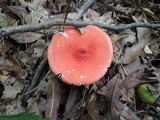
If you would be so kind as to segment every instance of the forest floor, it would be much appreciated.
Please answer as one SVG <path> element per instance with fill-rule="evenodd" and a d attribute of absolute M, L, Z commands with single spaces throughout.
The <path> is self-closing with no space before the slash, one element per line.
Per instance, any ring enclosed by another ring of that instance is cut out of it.
<path fill-rule="evenodd" d="M 160 1 L 158 0 L 102 0 L 29 0 L 0 0 L 0 7 L 0 77 L 0 114 L 10 115 L 11 114 L 17 114 L 23 112 L 34 112 L 38 115 L 51 118 L 54 120 L 140 120 L 160 120 L 160 43 Z M 63 24 L 75 26 L 79 28 L 82 28 L 90 24 L 97 26 L 109 35 L 112 41 L 114 53 L 112 63 L 107 72 L 98 82 L 87 86 L 82 85 L 80 86 L 66 84 L 59 78 L 51 72 L 47 58 L 47 49 L 53 35 L 61 31 Z M 143 85 L 143 89 L 140 89 L 139 85 Z M 68 21 L 64 22 L 66 16 Z"/>

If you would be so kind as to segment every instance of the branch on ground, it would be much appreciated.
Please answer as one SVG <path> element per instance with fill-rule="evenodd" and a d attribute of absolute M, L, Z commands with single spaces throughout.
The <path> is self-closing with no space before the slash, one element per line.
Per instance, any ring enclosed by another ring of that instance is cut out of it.
<path fill-rule="evenodd" d="M 48 29 L 54 26 L 61 25 L 63 25 L 64 21 L 64 19 L 51 19 L 47 21 L 46 21 L 36 24 L 27 25 L 23 25 L 12 27 L 5 27 L 0 29 L 0 37 L 2 37 L 16 33 L 29 32 L 37 31 L 40 30 L 44 29 Z M 139 27 L 156 28 L 160 28 L 160 24 L 148 23 L 140 22 L 128 24 L 117 25 L 117 26 L 107 24 L 94 21 L 85 22 L 81 21 L 75 21 L 67 20 L 66 23 L 66 25 L 70 25 L 79 27 L 83 27 L 87 25 L 94 25 L 99 27 L 105 29 L 112 31 L 121 31 L 132 28 Z"/>

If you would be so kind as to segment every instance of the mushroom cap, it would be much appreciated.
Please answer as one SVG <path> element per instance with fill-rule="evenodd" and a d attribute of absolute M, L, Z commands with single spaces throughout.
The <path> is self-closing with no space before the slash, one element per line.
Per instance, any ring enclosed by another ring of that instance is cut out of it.
<path fill-rule="evenodd" d="M 48 59 L 51 70 L 56 74 L 61 73 L 62 75 L 62 80 L 67 83 L 70 84 L 79 85 L 84 84 L 86 85 L 91 84 L 99 80 L 107 71 L 107 67 L 109 67 L 112 61 L 113 51 L 112 43 L 109 36 L 99 28 L 95 26 L 91 25 L 87 25 L 83 34 L 82 32 L 81 34 L 80 30 L 75 27 L 71 26 L 66 26 L 64 30 L 64 33 L 58 33 L 54 35 L 51 42 L 48 47 Z"/>

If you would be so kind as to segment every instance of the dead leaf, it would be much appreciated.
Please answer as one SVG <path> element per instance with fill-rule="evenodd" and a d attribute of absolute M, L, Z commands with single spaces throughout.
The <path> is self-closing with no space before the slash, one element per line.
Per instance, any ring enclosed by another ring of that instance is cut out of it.
<path fill-rule="evenodd" d="M 24 7 L 24 8 L 28 6 L 27 2 L 24 0 L 18 0 L 22 7 Z"/>
<path fill-rule="evenodd" d="M 34 46 L 33 51 L 34 51 L 32 55 L 33 58 L 38 58 L 42 57 L 46 48 L 46 42 L 44 40 L 40 39 L 38 40 L 37 40 Z"/>
<path fill-rule="evenodd" d="M 108 12 L 107 12 L 101 16 L 100 17 L 98 21 L 104 23 L 104 22 L 108 24 L 111 24 L 113 21 L 111 15 L 112 17 L 112 12 L 110 11 Z"/>
<path fill-rule="evenodd" d="M 144 52 L 147 54 L 153 54 L 153 53 L 150 49 L 148 45 L 146 45 L 144 49 Z"/>
<path fill-rule="evenodd" d="M 67 2 L 67 0 L 55 0 L 54 4 L 58 6 L 58 12 L 61 12 L 62 5 L 63 7 Z"/>
<path fill-rule="evenodd" d="M 106 115 L 106 117 L 105 118 L 109 120 L 118 120 L 120 116 L 121 116 L 127 119 L 128 120 L 139 120 L 139 119 L 133 112 L 129 107 L 120 101 L 121 95 L 123 95 L 125 91 L 126 94 L 126 91 L 121 90 L 121 88 L 120 87 L 123 80 L 122 79 L 119 74 L 118 76 L 118 74 L 112 78 L 108 83 L 108 84 L 103 87 L 99 90 L 98 89 L 98 94 L 104 95 L 105 97 L 104 103 L 105 102 L 109 105 L 104 105 L 107 107 L 105 111 Z"/>
<path fill-rule="evenodd" d="M 78 98 L 78 94 L 80 94 L 81 90 L 82 92 L 81 87 L 73 86 L 71 86 L 71 90 L 68 98 L 66 102 L 65 110 L 63 119 L 61 120 L 65 120 L 69 118 L 71 119 L 75 117 L 76 115 L 77 117 L 77 111 L 78 111 L 80 107 L 81 101 L 77 100 L 80 98 Z"/>
<path fill-rule="evenodd" d="M 28 62 L 33 61 L 32 55 L 33 53 L 33 51 L 21 51 L 19 54 L 19 58 L 23 63 L 27 63 Z"/>
<path fill-rule="evenodd" d="M 152 66 L 152 71 L 153 69 L 152 74 L 156 76 L 154 77 L 149 77 L 147 78 L 152 78 L 157 79 L 160 83 L 160 69 L 158 69 Z"/>
<path fill-rule="evenodd" d="M 34 50 L 34 54 L 31 56 L 34 58 L 39 58 L 43 56 L 43 53 L 45 49 L 45 47 L 35 47 Z"/>
<path fill-rule="evenodd" d="M 94 120 L 101 120 L 98 112 L 94 110 L 96 109 L 94 107 L 95 105 L 94 104 L 97 98 L 96 99 L 96 94 L 94 93 L 92 93 L 89 98 L 86 99 L 86 107 L 88 112 L 92 118 Z"/>
<path fill-rule="evenodd" d="M 141 71 L 140 73 L 139 70 L 143 70 L 145 66 L 140 63 L 139 59 L 138 59 L 132 63 L 128 65 L 123 68 L 124 67 L 119 67 L 120 74 L 116 74 L 108 83 L 97 92 L 99 94 L 104 96 L 106 97 L 102 99 L 99 97 L 97 97 L 98 100 L 96 101 L 101 101 L 100 104 L 103 104 L 102 108 L 99 104 L 95 103 L 98 108 L 102 111 L 106 113 L 106 118 L 109 120 L 115 120 L 119 119 L 120 116 L 128 120 L 139 120 L 139 119 L 129 107 L 125 103 L 131 104 L 132 100 L 133 95 L 134 96 L 133 92 L 130 92 L 130 88 L 134 88 L 134 87 L 143 82 L 139 79 L 135 77 L 140 77 L 143 75 Z M 134 77 L 136 78 L 133 78 Z"/>
<path fill-rule="evenodd" d="M 115 10 L 119 12 L 126 13 L 124 14 L 130 15 L 128 14 L 134 11 L 135 10 L 129 7 L 123 7 L 119 4 L 118 3 L 116 7 L 115 5 Z"/>
<path fill-rule="evenodd" d="M 91 21 L 89 20 L 94 21 L 98 21 L 100 17 L 99 13 L 96 12 L 96 11 L 89 9 L 87 11 L 83 16 L 83 20 L 86 21 Z"/>
<path fill-rule="evenodd" d="M 124 101 L 129 104 L 129 103 L 133 102 L 132 101 L 135 97 L 134 93 L 135 94 L 134 88 L 139 85 L 143 83 L 157 82 L 156 81 L 158 80 L 154 79 L 142 78 L 144 73 L 144 71 L 142 68 L 141 70 L 137 70 L 127 76 L 121 85 L 121 90 L 123 89 L 127 89 L 123 91 L 127 91 L 126 94 L 125 92 L 123 96 L 122 94 L 121 100 Z"/>
<path fill-rule="evenodd" d="M 3 10 L 7 17 L 11 20 L 14 20 L 12 22 L 14 21 L 18 21 L 19 20 L 23 21 L 22 12 L 24 9 L 20 6 L 8 6 L 5 4 L 4 4 L 0 5 L 0 6 Z M 15 23 L 17 22 L 14 22 L 14 24 Z M 14 25 L 13 23 L 12 25 Z"/>
<path fill-rule="evenodd" d="M 16 33 L 12 35 L 9 36 L 17 42 L 20 43 L 29 43 L 33 42 L 37 40 L 43 36 L 43 34 L 36 33 L 32 32 L 27 32 L 23 33 Z"/>
<path fill-rule="evenodd" d="M 45 113 L 46 117 L 48 117 L 52 119 L 52 120 L 56 120 L 57 118 L 57 114 L 60 102 L 61 96 L 61 89 L 58 82 L 58 78 L 56 77 L 50 85 L 48 89 L 47 98 L 46 109 Z"/>
<path fill-rule="evenodd" d="M 11 76 L 2 74 L 1 76 L 0 74 L 0 82 L 2 82 L 3 84 L 7 81 L 6 80 Z"/>
<path fill-rule="evenodd" d="M 14 71 L 16 74 L 20 72 L 20 69 L 17 64 L 13 64 L 16 62 L 13 62 L 11 58 L 0 57 L 0 70 L 3 70 Z"/>
<path fill-rule="evenodd" d="M 14 101 L 10 101 L 10 102 L 5 104 L 6 112 L 7 115 L 11 115 L 21 113 L 19 112 L 24 112 L 25 111 L 23 107 L 22 108 L 20 100 L 16 100 Z"/>
<path fill-rule="evenodd" d="M 41 115 L 40 114 L 39 108 L 37 102 L 35 102 L 30 106 L 29 111 L 29 112 L 33 112 L 37 114 L 37 115 Z"/>
<path fill-rule="evenodd" d="M 120 40 L 124 38 L 129 36 L 129 34 L 127 33 L 122 33 L 118 34 L 114 34 L 110 35 L 110 37 L 112 41 L 113 44 L 119 40 Z"/>
<path fill-rule="evenodd" d="M 14 47 L 13 43 L 10 42 L 10 40 L 6 40 L 2 43 L 4 44 L 0 44 L 0 53 L 3 57 L 7 56 L 7 51 L 8 53 L 10 49 Z"/>
<path fill-rule="evenodd" d="M 149 8 L 146 8 L 142 7 L 142 10 L 147 13 L 153 15 L 154 15 L 154 11 L 153 13 Z"/>
<path fill-rule="evenodd" d="M 24 85 L 18 80 L 16 80 L 16 78 L 11 77 L 6 81 L 9 83 L 5 83 L 4 86 L 5 90 L 4 90 L 2 98 L 5 99 L 11 98 L 12 99 L 16 97 L 18 93 L 22 93 L 21 92 L 24 87 Z"/>
<path fill-rule="evenodd" d="M 151 29 L 145 28 L 137 28 L 138 36 L 138 41 L 139 39 L 138 43 L 135 44 L 131 47 L 126 48 L 125 51 L 125 52 L 122 58 L 122 62 L 125 64 L 128 64 L 134 61 L 137 57 L 142 56 L 146 55 L 145 54 L 144 49 L 146 45 L 147 45 L 150 40 L 152 40 L 151 35 L 150 37 L 151 33 Z"/>
<path fill-rule="evenodd" d="M 14 24 L 18 21 L 14 19 L 9 17 L 10 18 L 7 17 L 5 13 L 0 12 L 0 17 L 1 15 L 0 19 L 1 23 L 0 21 L 0 26 L 2 27 L 6 27 L 14 25 Z M 2 8 L 0 8 L 0 11 L 2 11 Z"/>

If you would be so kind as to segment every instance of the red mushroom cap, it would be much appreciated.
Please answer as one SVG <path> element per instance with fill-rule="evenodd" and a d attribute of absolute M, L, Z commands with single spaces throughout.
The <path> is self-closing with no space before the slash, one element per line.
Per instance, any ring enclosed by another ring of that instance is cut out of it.
<path fill-rule="evenodd" d="M 88 25 L 85 29 L 85 33 L 81 33 L 76 27 L 70 26 L 65 27 L 64 33 L 58 33 L 54 35 L 50 44 L 49 43 L 48 52 L 48 59 L 51 70 L 56 74 L 61 73 L 62 75 L 62 79 L 65 83 L 79 85 L 83 84 L 88 85 L 86 84 L 91 84 L 99 80 L 107 71 L 107 67 L 109 67 L 112 61 L 113 51 L 112 43 L 108 35 L 99 28 L 95 26 L 91 25 Z"/>

